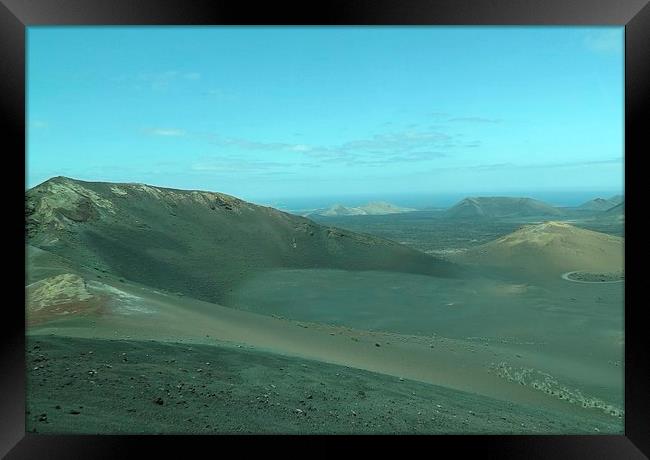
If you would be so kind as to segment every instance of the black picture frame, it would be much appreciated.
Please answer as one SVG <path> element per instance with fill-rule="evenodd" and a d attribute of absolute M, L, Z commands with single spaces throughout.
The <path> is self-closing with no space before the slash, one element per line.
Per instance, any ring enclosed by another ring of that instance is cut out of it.
<path fill-rule="evenodd" d="M 14 272 L 26 260 L 17 239 L 24 234 L 23 220 L 24 212 L 20 171 L 24 171 L 25 135 L 25 27 L 40 25 L 369 25 L 625 25 L 625 181 L 627 206 L 632 209 L 639 199 L 636 193 L 637 175 L 644 173 L 640 167 L 645 138 L 645 120 L 650 119 L 648 108 L 650 80 L 650 7 L 647 0 L 407 0 L 334 0 L 299 4 L 219 0 L 0 0 L 0 103 L 5 120 L 3 141 L 8 147 L 4 154 L 16 163 L 5 171 L 4 177 L 15 181 L 4 201 L 15 214 L 7 213 L 4 226 L 17 241 L 4 240 L 4 247 L 15 247 L 17 259 L 10 270 Z M 428 454 L 450 448 L 456 457 L 465 455 L 493 458 L 613 458 L 647 458 L 650 448 L 649 361 L 645 353 L 646 326 L 642 320 L 643 300 L 634 286 L 641 274 L 626 266 L 631 263 L 626 250 L 625 317 L 625 434 L 620 436 L 476 436 L 392 437 L 389 442 L 406 453 L 420 447 Z M 135 453 L 135 448 L 147 448 L 147 455 L 171 454 L 173 447 L 185 453 L 215 446 L 214 437 L 122 436 L 52 436 L 25 434 L 24 293 L 18 281 L 6 284 L 17 294 L 13 300 L 3 302 L 4 341 L 1 354 L 0 401 L 0 454 L 12 458 L 116 458 Z M 626 212 L 625 239 L 633 255 L 645 246 L 634 243 L 636 216 Z M 284 437 L 257 437 L 254 443 L 235 438 L 240 455 L 246 450 Z M 352 438 L 309 438 L 310 443 L 319 440 L 330 442 L 335 449 L 345 450 L 340 443 Z M 298 454 L 304 439 L 292 438 L 284 448 Z M 373 436 L 372 445 L 381 445 L 379 438 Z M 219 449 L 223 449 L 224 437 L 219 439 Z"/>

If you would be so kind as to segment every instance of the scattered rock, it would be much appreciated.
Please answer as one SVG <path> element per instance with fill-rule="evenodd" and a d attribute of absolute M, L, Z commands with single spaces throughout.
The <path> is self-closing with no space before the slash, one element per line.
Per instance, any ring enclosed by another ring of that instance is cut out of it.
<path fill-rule="evenodd" d="M 154 401 L 155 404 L 159 405 L 163 405 L 164 403 L 163 399 L 161 397 L 157 397 Z"/>
<path fill-rule="evenodd" d="M 375 343 L 376 348 L 377 347 L 380 347 L 381 345 L 379 343 Z"/>
<path fill-rule="evenodd" d="M 38 421 L 43 422 L 47 422 L 47 414 L 44 413 L 39 416 Z"/>
<path fill-rule="evenodd" d="M 79 415 L 80 413 L 80 411 L 75 409 L 73 409 L 69 411 L 69 414 L 75 415 Z"/>

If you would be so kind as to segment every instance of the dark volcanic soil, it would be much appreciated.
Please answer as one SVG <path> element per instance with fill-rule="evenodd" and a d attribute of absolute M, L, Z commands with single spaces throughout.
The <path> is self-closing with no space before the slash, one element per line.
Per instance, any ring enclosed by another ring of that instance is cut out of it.
<path fill-rule="evenodd" d="M 619 432 L 620 427 L 580 419 L 422 383 L 345 367 L 237 348 L 231 345 L 216 346 L 116 340 L 101 340 L 35 335 L 27 339 L 27 402 L 26 431 L 41 433 L 373 433 L 580 433 Z"/>

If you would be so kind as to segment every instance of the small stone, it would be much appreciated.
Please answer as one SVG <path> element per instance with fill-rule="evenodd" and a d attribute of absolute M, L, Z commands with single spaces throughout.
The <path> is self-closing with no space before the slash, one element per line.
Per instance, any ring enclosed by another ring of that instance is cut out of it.
<path fill-rule="evenodd" d="M 39 416 L 38 421 L 42 422 L 46 422 L 47 420 L 47 414 L 44 413 Z"/>
<path fill-rule="evenodd" d="M 161 397 L 157 397 L 154 401 L 155 404 L 159 405 L 163 405 L 164 403 L 163 399 Z"/>
<path fill-rule="evenodd" d="M 379 343 L 375 343 L 376 348 L 377 347 L 380 347 L 381 345 Z"/>

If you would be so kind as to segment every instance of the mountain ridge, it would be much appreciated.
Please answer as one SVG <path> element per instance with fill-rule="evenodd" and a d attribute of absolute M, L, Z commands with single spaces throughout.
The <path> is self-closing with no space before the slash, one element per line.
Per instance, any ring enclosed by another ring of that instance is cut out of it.
<path fill-rule="evenodd" d="M 450 208 L 445 211 L 447 216 L 453 218 L 488 218 L 503 217 L 542 216 L 559 216 L 563 214 L 562 211 L 546 203 L 535 199 L 524 197 L 488 197 L 482 196 L 480 197 L 467 197 L 460 201 Z"/>
<path fill-rule="evenodd" d="M 308 219 L 268 207 L 259 206 L 219 192 L 189 191 L 138 184 L 81 181 L 64 177 L 56 177 L 26 191 L 26 231 L 29 244 L 67 258 L 128 279 L 162 289 L 180 292 L 211 302 L 219 302 L 229 290 L 244 278 L 260 271 L 281 268 L 330 268 L 352 270 L 382 270 L 426 274 L 436 276 L 451 276 L 457 270 L 454 265 L 385 239 L 318 224 Z"/>

